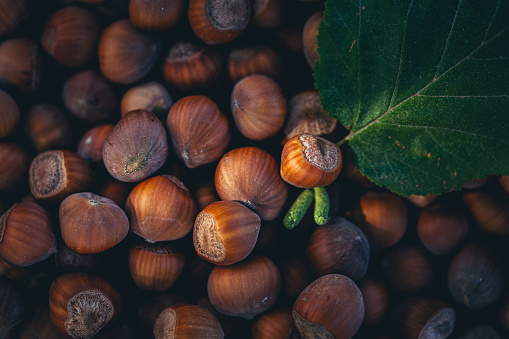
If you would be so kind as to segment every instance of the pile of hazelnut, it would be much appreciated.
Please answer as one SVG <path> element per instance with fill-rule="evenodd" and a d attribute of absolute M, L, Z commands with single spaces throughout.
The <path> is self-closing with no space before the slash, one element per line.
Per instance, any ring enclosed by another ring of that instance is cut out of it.
<path fill-rule="evenodd" d="M 0 338 L 40 339 L 73 338 L 367 338 L 501 338 L 509 335 L 509 301 L 507 281 L 509 218 L 509 177 L 492 177 L 466 182 L 463 190 L 440 195 L 402 197 L 374 185 L 355 168 L 348 147 L 334 144 L 347 132 L 322 108 L 311 72 L 317 53 L 316 37 L 324 8 L 323 1 L 281 0 L 0 0 Z M 324 186 L 328 211 L 317 226 L 311 208 L 300 212 L 300 224 L 285 229 L 283 219 L 302 191 Z"/>

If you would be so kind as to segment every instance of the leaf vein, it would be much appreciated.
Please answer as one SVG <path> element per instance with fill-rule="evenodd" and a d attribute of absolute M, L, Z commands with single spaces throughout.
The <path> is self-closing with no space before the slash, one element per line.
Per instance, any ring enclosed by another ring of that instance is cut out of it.
<path fill-rule="evenodd" d="M 442 63 L 445 54 L 449 44 L 449 40 L 452 34 L 456 21 L 462 2 L 462 0 L 460 0 L 458 4 L 454 18 L 448 35 L 446 41 L 445 45 L 442 51 L 441 57 L 436 69 L 435 74 L 433 78 L 435 81 L 437 78 L 438 72 Z"/>

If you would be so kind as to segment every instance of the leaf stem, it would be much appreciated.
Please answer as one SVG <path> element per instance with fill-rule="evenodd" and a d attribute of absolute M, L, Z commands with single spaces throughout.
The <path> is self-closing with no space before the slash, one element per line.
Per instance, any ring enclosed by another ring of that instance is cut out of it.
<path fill-rule="evenodd" d="M 330 203 L 329 198 L 327 191 L 324 187 L 316 187 L 312 190 L 314 190 L 315 205 L 314 210 L 314 217 L 315 223 L 319 225 L 323 225 L 327 222 L 329 214 L 330 207 Z"/>
<path fill-rule="evenodd" d="M 348 135 L 338 142 L 335 144 L 339 147 L 340 147 L 351 139 L 352 135 L 352 133 L 351 131 Z"/>
<path fill-rule="evenodd" d="M 310 206 L 313 200 L 313 191 L 310 189 L 305 189 L 297 198 L 288 211 L 284 218 L 283 222 L 285 229 L 291 230 L 297 226 L 300 222 L 306 213 Z"/>

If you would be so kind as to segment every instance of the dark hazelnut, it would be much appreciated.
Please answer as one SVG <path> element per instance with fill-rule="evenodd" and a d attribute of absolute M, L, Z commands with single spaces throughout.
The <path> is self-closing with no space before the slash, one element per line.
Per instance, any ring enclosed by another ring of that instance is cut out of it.
<path fill-rule="evenodd" d="M 125 116 L 129 111 L 140 109 L 150 111 L 156 115 L 162 122 L 166 121 L 166 118 L 170 109 L 173 104 L 173 101 L 165 87 L 159 83 L 154 81 L 151 81 L 131 88 L 125 92 L 121 100 L 121 117 Z"/>
<path fill-rule="evenodd" d="M 10 35 L 20 21 L 24 18 L 28 10 L 28 0 L 5 0 L 0 2 L 0 36 L 5 35 Z"/>
<path fill-rule="evenodd" d="M 217 265 L 230 265 L 245 259 L 252 251 L 256 243 L 261 226 L 260 217 L 254 212 L 240 203 L 233 201 L 218 201 L 209 205 L 198 214 L 194 223 L 193 234 L 194 247 L 200 257 Z"/>
<path fill-rule="evenodd" d="M 353 208 L 352 215 L 353 222 L 362 230 L 369 240 L 372 249 L 377 250 L 389 247 L 397 243 L 403 236 L 407 228 L 408 220 L 408 213 L 407 208 L 403 200 L 398 196 L 392 193 L 387 193 L 369 192 L 361 196 L 358 205 Z"/>
<path fill-rule="evenodd" d="M 302 188 L 311 188 L 325 186 L 331 184 L 338 176 L 342 167 L 342 153 L 337 145 L 323 138 L 308 134 L 299 134 L 287 141 L 281 155 L 281 164 L 280 173 L 283 180 L 294 186 Z"/>
<path fill-rule="evenodd" d="M 27 152 L 17 144 L 13 143 L 0 143 L 0 160 L 0 191 L 10 191 L 23 181 L 26 177 L 27 170 L 30 163 L 30 158 Z"/>
<path fill-rule="evenodd" d="M 216 266 L 209 275 L 207 286 L 208 294 L 211 303 L 219 312 L 225 315 L 245 318 L 250 319 L 270 308 L 277 300 L 279 296 L 281 285 L 281 275 L 275 264 L 267 257 L 251 257 L 230 266 Z"/>
<path fill-rule="evenodd" d="M 253 323 L 251 331 L 252 333 L 253 339 L 294 339 L 298 338 L 297 332 L 294 323 L 291 310 L 289 309 L 277 309 L 263 314 Z"/>
<path fill-rule="evenodd" d="M 64 271 L 73 272 L 79 271 L 80 272 L 90 272 L 96 270 L 102 262 L 103 256 L 99 254 L 81 254 L 76 252 L 72 250 L 63 243 L 59 248 L 55 255 L 55 264 L 57 268 Z"/>
<path fill-rule="evenodd" d="M 45 51 L 55 60 L 60 64 L 66 67 L 77 67 L 85 65 L 94 54 L 100 31 L 100 25 L 98 17 L 92 12 L 80 7 L 70 6 L 58 10 L 52 13 L 47 22 L 42 32 L 41 43 Z"/>
<path fill-rule="evenodd" d="M 358 286 L 361 291 L 365 308 L 365 313 L 363 323 L 367 325 L 373 325 L 380 323 L 387 311 L 389 303 L 388 291 L 384 283 L 376 278 L 371 276 L 367 276 L 360 281 Z"/>
<path fill-rule="evenodd" d="M 142 289 L 146 290 L 163 291 L 171 287 L 182 272 L 185 264 L 185 257 L 184 253 L 168 243 L 161 242 L 154 244 L 143 242 L 143 243 L 131 246 L 129 253 L 129 269 L 132 277 L 136 285 Z"/>
<path fill-rule="evenodd" d="M 461 339 L 477 339 L 481 338 L 486 339 L 501 339 L 500 335 L 497 332 L 494 328 L 489 326 L 484 325 L 481 325 L 477 326 L 471 327 L 463 331 L 458 338 Z"/>
<path fill-rule="evenodd" d="M 126 84 L 133 83 L 143 78 L 152 68 L 158 56 L 160 47 L 160 42 L 153 37 L 138 31 L 132 26 L 129 20 L 125 19 L 110 24 L 103 32 L 99 41 L 98 51 L 99 55 L 99 63 L 102 74 L 109 80 L 117 83 Z"/>
<path fill-rule="evenodd" d="M 59 212 L 60 228 L 63 240 L 70 249 L 80 254 L 96 254 L 107 250 L 113 247 L 122 241 L 126 236 L 129 230 L 129 221 L 123 209 L 111 200 L 89 192 L 80 192 L 68 196 L 60 203 Z"/>
<path fill-rule="evenodd" d="M 155 321 L 161 312 L 165 309 L 176 304 L 185 303 L 185 300 L 182 294 L 178 293 L 167 293 L 163 294 L 158 294 L 150 296 L 141 300 L 138 307 L 138 317 L 142 325 L 147 329 L 152 330 L 154 326 Z"/>
<path fill-rule="evenodd" d="M 98 125 L 86 131 L 83 135 L 79 142 L 77 150 L 77 154 L 85 160 L 89 162 L 98 162 L 103 160 L 102 156 L 103 152 L 103 147 L 105 142 L 114 126 L 115 125 L 109 124 L 102 125 Z"/>
<path fill-rule="evenodd" d="M 317 50 L 318 46 L 317 41 L 318 30 L 319 26 L 323 19 L 323 13 L 324 12 L 320 11 L 315 13 L 309 17 L 304 26 L 303 31 L 303 36 L 302 40 L 304 53 L 306 60 L 312 69 L 314 67 L 314 63 L 318 60 L 318 54 Z"/>
<path fill-rule="evenodd" d="M 195 200 L 199 211 L 203 210 L 206 207 L 212 203 L 219 200 L 216 192 L 214 183 L 208 181 L 199 184 L 194 191 L 193 194 Z"/>
<path fill-rule="evenodd" d="M 163 66 L 163 76 L 167 83 L 180 90 L 187 92 L 193 90 L 201 90 L 209 88 L 218 81 L 222 71 L 222 64 L 220 56 L 217 52 L 207 47 L 203 47 L 189 42 L 177 42 L 171 48 L 165 59 Z"/>
<path fill-rule="evenodd" d="M 456 320 L 456 315 L 454 309 L 441 300 L 426 298 L 410 298 L 400 303 L 392 313 L 391 317 L 402 338 L 408 339 L 415 338 L 429 338 L 444 339 L 449 337 L 453 332 Z"/>
<path fill-rule="evenodd" d="M 231 140 L 231 133 L 227 118 L 219 109 L 215 102 L 205 96 L 198 95 L 196 96 L 186 96 L 175 103 L 169 112 L 166 123 L 172 142 L 175 152 L 184 162 L 188 168 L 194 168 L 214 161 L 220 158 L 225 152 Z"/>
<path fill-rule="evenodd" d="M 135 233 L 149 242 L 166 241 L 182 238 L 192 230 L 194 221 L 197 213 L 197 207 L 189 191 L 181 181 L 174 176 L 168 175 L 159 175 L 146 180 L 137 185 L 130 193 L 126 203 L 125 209 L 130 221 L 131 230 Z"/>
<path fill-rule="evenodd" d="M 274 79 L 278 78 L 281 72 L 281 61 L 278 53 L 274 50 L 265 46 L 260 45 L 252 47 L 233 49 L 230 53 L 227 60 L 228 71 L 231 81 L 235 83 L 246 76 L 257 73 L 266 75 Z M 269 2 L 273 0 L 268 0 Z"/>
<path fill-rule="evenodd" d="M 87 70 L 75 74 L 66 80 L 63 89 L 63 97 L 64 105 L 71 114 L 82 120 L 90 122 L 98 122 L 106 119 L 111 116 L 116 108 L 117 102 L 117 96 L 111 85 L 107 82 L 105 78 L 94 70 Z"/>
<path fill-rule="evenodd" d="M 20 113 L 18 105 L 10 95 L 4 91 L 0 90 L 0 106 L 3 108 L 0 112 L 0 139 L 12 133 L 18 124 L 20 117 Z"/>
<path fill-rule="evenodd" d="M 306 264 L 306 259 L 298 256 L 292 256 L 285 261 L 282 266 L 281 271 L 283 278 L 283 290 L 287 297 L 294 301 L 299 295 L 313 280 L 310 270 Z"/>
<path fill-rule="evenodd" d="M 60 202 L 68 196 L 74 193 L 87 190 L 92 184 L 95 176 L 89 164 L 75 153 L 65 150 L 53 150 L 40 153 L 32 160 L 29 169 L 29 179 L 30 189 L 36 200 L 47 201 Z"/>
<path fill-rule="evenodd" d="M 68 338 L 58 331 L 58 330 L 55 326 L 51 321 L 49 307 L 48 302 L 46 299 L 45 302 L 37 304 L 30 317 L 23 325 L 19 332 L 19 339 L 63 339 Z"/>
<path fill-rule="evenodd" d="M 26 302 L 23 296 L 23 292 L 13 281 L 6 277 L 0 275 L 0 338 L 12 338 L 19 331 L 24 319 L 26 311 Z"/>
<path fill-rule="evenodd" d="M 161 122 L 153 113 L 143 110 L 136 110 L 128 113 L 119 121 L 111 131 L 103 147 L 103 160 L 106 168 L 112 177 L 118 180 L 126 182 L 134 182 L 143 180 L 161 168 L 166 161 L 168 154 L 168 144 L 167 135 L 164 126 Z"/>
<path fill-rule="evenodd" d="M 226 1 L 218 0 L 190 0 L 188 12 L 188 16 L 189 22 L 194 33 L 207 44 L 222 44 L 233 40 L 239 36 L 249 24 L 251 5 L 248 0 L 230 0 Z"/>
<path fill-rule="evenodd" d="M 344 275 L 336 274 L 330 274 L 320 277 L 314 281 L 304 289 L 295 302 L 293 309 L 293 316 L 295 324 L 300 334 L 304 338 L 352 338 L 361 326 L 364 314 L 364 306 L 361 292 L 352 280 Z"/>
<path fill-rule="evenodd" d="M 67 116 L 57 107 L 48 103 L 42 103 L 31 107 L 28 111 L 25 116 L 24 128 L 26 133 L 29 137 L 36 150 L 40 152 L 52 149 L 64 149 L 70 146 L 72 139 L 72 130 Z"/>
<path fill-rule="evenodd" d="M 367 238 L 359 228 L 344 218 L 332 217 L 325 225 L 317 226 L 312 234 L 307 247 L 306 254 L 308 260 L 311 266 L 319 276 L 332 273 L 337 273 L 345 275 L 356 281 L 364 276 L 368 268 L 370 251 Z"/>
<path fill-rule="evenodd" d="M 118 291 L 107 281 L 99 277 L 80 273 L 70 273 L 57 277 L 51 285 L 49 291 L 49 299 L 51 320 L 60 332 L 69 337 L 74 338 L 89 339 L 93 337 L 107 325 L 114 321 L 118 316 L 122 307 L 122 302 Z"/>
<path fill-rule="evenodd" d="M 55 252 L 56 248 L 56 240 L 53 231 L 49 213 L 42 207 L 36 203 L 26 202 L 21 202 L 15 204 L 6 212 L 0 218 L 0 257 L 4 260 L 11 264 L 21 266 L 28 266 L 43 261 Z"/>
<path fill-rule="evenodd" d="M 125 182 L 119 181 L 111 178 L 104 182 L 101 186 L 99 190 L 99 195 L 112 200 L 119 206 L 123 208 L 124 207 L 128 197 L 131 189 L 131 185 Z"/>
<path fill-rule="evenodd" d="M 447 282 L 450 293 L 455 300 L 462 305 L 470 309 L 477 310 L 488 306 L 498 299 L 501 294 L 503 289 L 502 270 L 499 259 L 491 249 L 485 245 L 478 243 L 468 243 L 453 258 L 449 266 L 447 276 Z"/>
<path fill-rule="evenodd" d="M 273 220 L 279 215 L 286 201 L 288 194 L 288 187 L 281 178 L 278 173 L 278 165 L 273 157 L 267 152 L 259 148 L 253 147 L 242 147 L 230 151 L 223 156 L 216 167 L 215 178 L 215 184 L 219 197 L 223 200 L 236 200 L 245 204 L 256 212 L 262 220 Z"/>
<path fill-rule="evenodd" d="M 38 89 L 41 81 L 42 69 L 42 59 L 39 48 L 35 41 L 29 38 L 15 38 L 3 41 L 0 45 L 0 83 L 11 86 L 22 92 L 30 92 Z"/>
<path fill-rule="evenodd" d="M 258 27 L 269 28 L 275 28 L 281 25 L 283 18 L 283 1 L 279 0 L 253 0 L 252 4 L 253 8 L 253 16 L 252 21 L 254 25 Z"/>
<path fill-rule="evenodd" d="M 499 177 L 499 180 L 500 184 L 504 190 L 508 193 L 509 193 L 509 175 L 503 175 Z"/>
<path fill-rule="evenodd" d="M 185 304 L 177 304 L 163 310 L 156 320 L 153 329 L 153 334 L 155 339 L 160 339 L 173 338 L 175 339 L 196 338 L 224 339 L 224 334 L 221 325 L 217 319 L 210 311 L 203 307 L 195 305 Z"/>
<path fill-rule="evenodd" d="M 482 230 L 488 233 L 500 236 L 504 236 L 509 234 L 509 197 L 505 194 L 497 194 L 492 192 L 478 191 L 472 191 L 463 193 L 463 199 L 475 220 Z"/>
<path fill-rule="evenodd" d="M 258 74 L 253 74 L 243 78 L 235 84 L 231 94 L 230 104 L 234 119 L 237 127 L 242 134 L 249 139 L 258 141 L 267 139 L 276 135 L 282 127 L 286 117 L 287 111 L 287 103 L 283 92 L 278 84 L 266 75 Z"/>
<path fill-rule="evenodd" d="M 169 30 L 175 26 L 179 20 L 183 12 L 186 2 L 183 0 L 157 0 L 153 1 L 139 0 L 131 0 L 129 3 L 129 18 L 134 27 L 142 30 L 161 31 Z"/>

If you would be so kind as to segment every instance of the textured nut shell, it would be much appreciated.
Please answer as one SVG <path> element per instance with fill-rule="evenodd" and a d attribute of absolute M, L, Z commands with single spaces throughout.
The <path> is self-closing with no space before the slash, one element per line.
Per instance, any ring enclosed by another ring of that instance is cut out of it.
<path fill-rule="evenodd" d="M 260 229 L 260 218 L 257 214 L 238 202 L 230 201 L 218 201 L 209 205 L 197 215 L 193 230 L 193 236 L 194 246 L 199 256 L 204 259 L 218 265 L 229 265 L 245 259 L 252 251 L 256 243 Z"/>
<path fill-rule="evenodd" d="M 121 298 L 117 290 L 107 281 L 101 278 L 95 276 L 79 273 L 71 273 L 62 275 L 55 279 L 51 285 L 49 291 L 49 299 L 51 320 L 60 332 L 68 336 L 71 336 L 66 329 L 66 323 L 70 315 L 69 309 L 70 309 L 69 301 L 79 293 L 88 292 L 99 293 L 110 307 L 108 310 L 102 309 L 99 304 L 89 303 L 91 313 L 86 313 L 81 314 L 82 318 L 81 326 L 87 328 L 82 330 L 92 335 L 81 337 L 84 338 L 90 338 L 100 331 L 105 325 L 114 321 L 118 316 L 122 308 L 122 303 Z M 110 313 L 106 324 L 98 328 L 93 328 L 88 321 L 94 321 L 97 317 L 91 316 L 96 312 L 104 314 L 107 310 Z M 80 313 L 75 316 L 80 318 Z"/>
<path fill-rule="evenodd" d="M 320 137 L 314 136 L 307 134 L 299 134 L 290 139 L 284 146 L 281 156 L 281 166 L 280 173 L 284 181 L 297 187 L 304 188 L 309 188 L 325 186 L 330 184 L 336 179 L 340 172 L 342 167 L 342 153 L 337 145 Z"/>
<path fill-rule="evenodd" d="M 277 309 L 279 310 L 270 311 L 261 315 L 254 323 L 252 327 L 252 333 L 253 339 L 291 339 L 296 337 L 292 334 L 295 329 L 294 323 L 291 311 L 286 309 Z"/>
<path fill-rule="evenodd" d="M 225 154 L 218 163 L 215 174 L 215 183 L 217 192 L 222 200 L 237 200 L 246 204 L 257 212 L 262 220 L 273 220 L 279 215 L 286 200 L 288 193 L 288 187 L 280 177 L 277 164 L 275 160 L 270 154 L 263 150 L 255 147 L 243 147 L 231 151 Z"/>
<path fill-rule="evenodd" d="M 115 203 L 111 200 L 88 192 L 83 192 L 70 195 L 60 203 L 59 212 L 60 228 L 63 240 L 70 249 L 81 254 L 93 254 L 102 252 L 113 247 L 122 241 L 126 236 L 129 230 L 129 221 L 124 211 Z"/>
<path fill-rule="evenodd" d="M 8 135 L 13 132 L 17 125 L 20 119 L 20 113 L 18 105 L 10 95 L 4 91 L 0 90 L 0 104 L 2 108 L 0 112 L 0 138 L 4 137 Z"/>
<path fill-rule="evenodd" d="M 168 30 L 175 26 L 179 20 L 184 9 L 185 1 L 183 0 L 154 0 L 150 1 L 142 0 L 131 0 L 129 3 L 129 18 L 134 27 L 143 30 L 163 31 Z"/>
<path fill-rule="evenodd" d="M 360 327 L 364 316 L 364 305 L 361 292 L 352 280 L 343 275 L 335 274 L 329 274 L 319 278 L 306 287 L 296 300 L 293 310 L 293 315 L 296 326 L 303 338 L 324 338 L 347 339 L 351 339 Z"/>
<path fill-rule="evenodd" d="M 209 299 L 213 306 L 221 313 L 230 316 L 245 317 L 243 318 L 250 319 L 270 308 L 278 299 L 282 282 L 281 275 L 275 264 L 268 257 L 251 257 L 245 260 L 229 266 L 216 266 L 209 275 L 207 286 Z"/>
<path fill-rule="evenodd" d="M 103 160 L 106 168 L 111 175 L 118 180 L 126 182 L 134 182 L 143 180 L 159 169 L 166 161 L 168 154 L 168 144 L 166 131 L 162 123 L 153 113 L 143 110 L 135 110 L 124 116 L 115 126 L 110 133 L 103 147 Z"/>
<path fill-rule="evenodd" d="M 21 202 L 15 204 L 6 212 L 0 217 L 0 257 L 4 260 L 11 264 L 21 266 L 29 266 L 45 259 L 55 252 L 56 246 L 56 241 L 53 233 L 51 221 L 49 213 L 42 207 L 36 203 L 28 202 Z"/>
<path fill-rule="evenodd" d="M 188 96 L 181 99 L 174 104 L 169 113 L 167 119 L 166 124 L 176 153 L 184 162 L 188 168 L 194 168 L 214 161 L 220 158 L 226 150 L 231 140 L 231 133 L 226 116 L 221 112 L 216 104 L 209 97 L 198 95 L 200 96 Z"/>
<path fill-rule="evenodd" d="M 246 76 L 257 73 L 266 75 L 274 79 L 280 75 L 281 69 L 281 61 L 278 53 L 274 50 L 265 46 L 256 46 L 247 48 L 233 49 L 230 53 L 227 60 L 228 71 L 231 81 L 235 83 Z"/>
<path fill-rule="evenodd" d="M 126 19 L 110 24 L 103 32 L 100 39 L 98 48 L 99 56 L 99 63 L 101 71 L 105 77 L 114 82 L 124 84 L 128 84 L 136 82 L 148 74 L 155 62 L 159 53 L 160 45 L 158 41 L 151 37 L 134 29 L 129 20 Z"/>
<path fill-rule="evenodd" d="M 142 109 L 150 111 L 160 118 L 161 116 L 166 117 L 173 103 L 173 101 L 165 87 L 159 83 L 154 81 L 152 81 L 131 88 L 124 93 L 121 102 L 121 115 L 122 117 L 132 110 Z"/>
<path fill-rule="evenodd" d="M 172 339 L 201 338 L 220 339 L 224 338 L 224 334 L 221 325 L 217 319 L 210 311 L 203 307 L 195 305 L 183 304 L 177 304 L 162 311 L 156 320 L 153 329 L 153 334 L 155 339 Z"/>
<path fill-rule="evenodd" d="M 236 125 L 240 132 L 249 139 L 254 140 L 264 140 L 276 135 L 282 127 L 286 117 L 287 109 L 287 103 L 283 92 L 278 84 L 273 80 L 267 76 L 259 74 L 254 74 L 245 77 L 235 84 L 231 96 L 231 108 Z"/>
<path fill-rule="evenodd" d="M 184 185 L 175 177 L 167 175 L 161 175 L 146 180 L 137 185 L 131 192 L 126 203 L 125 209 L 131 223 L 131 230 L 136 234 L 142 237 L 149 242 L 164 241 L 179 239 L 189 233 L 192 229 L 197 212 L 197 207 L 190 193 Z"/>

